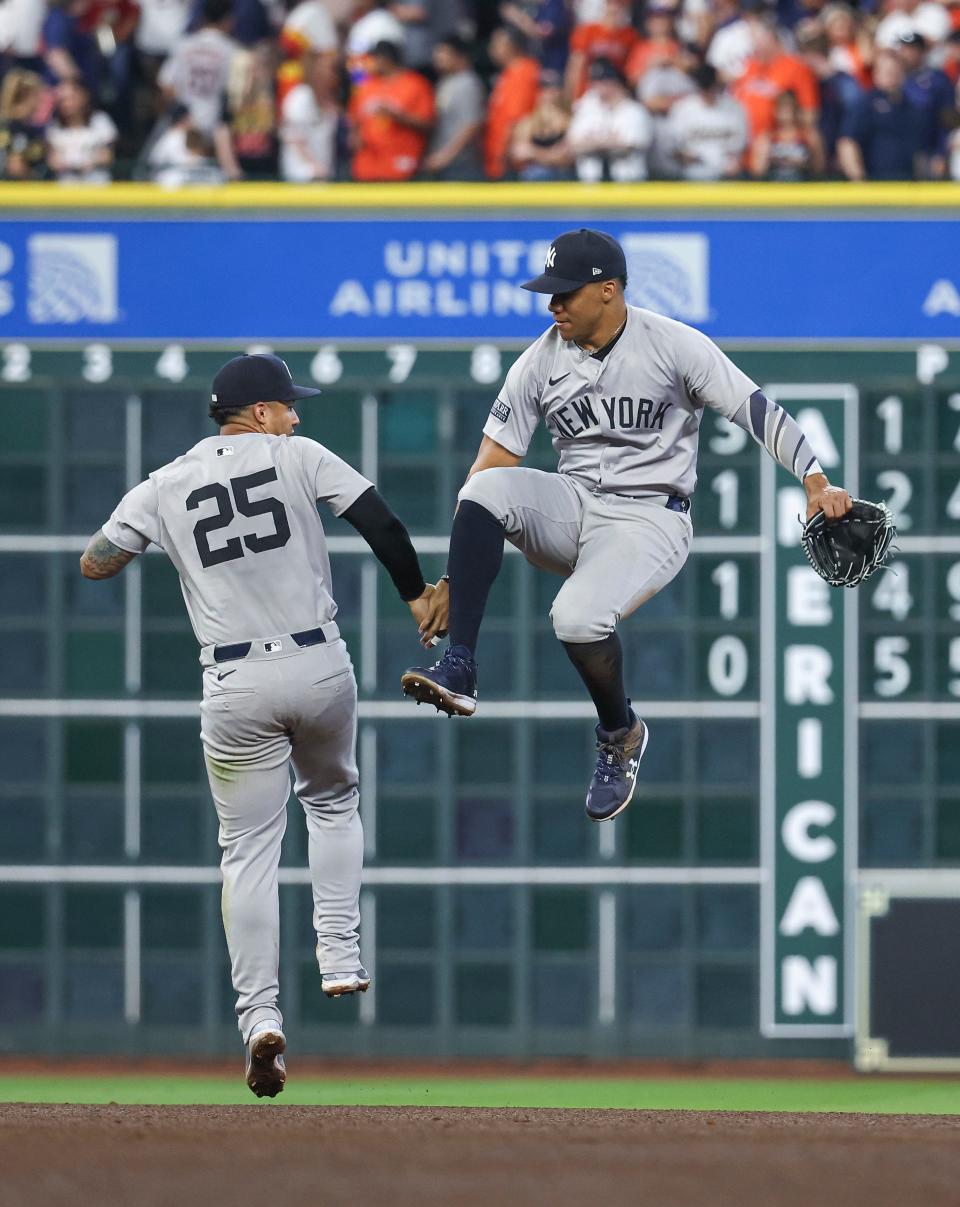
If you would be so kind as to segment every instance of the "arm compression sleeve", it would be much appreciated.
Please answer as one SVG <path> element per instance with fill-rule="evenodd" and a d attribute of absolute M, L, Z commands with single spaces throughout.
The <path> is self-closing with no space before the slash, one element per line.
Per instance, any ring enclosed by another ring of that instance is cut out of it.
<path fill-rule="evenodd" d="M 778 404 L 771 401 L 758 389 L 738 410 L 731 421 L 748 432 L 776 460 L 789 472 L 802 481 L 807 474 L 823 472 L 818 461 L 797 422 Z"/>
<path fill-rule="evenodd" d="M 356 529 L 388 572 L 401 598 L 408 602 L 419 597 L 426 587 L 417 556 L 405 527 L 375 488 L 370 486 L 342 515 Z"/>

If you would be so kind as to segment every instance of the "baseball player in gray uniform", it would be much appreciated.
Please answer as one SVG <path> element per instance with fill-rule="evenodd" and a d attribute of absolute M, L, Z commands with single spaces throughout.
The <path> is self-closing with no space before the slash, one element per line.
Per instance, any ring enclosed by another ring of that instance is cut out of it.
<path fill-rule="evenodd" d="M 553 325 L 514 362 L 486 422 L 479 453 L 461 492 L 451 534 L 447 584 L 441 581 L 427 608 L 426 637 L 448 626 L 451 644 L 435 666 L 410 668 L 402 677 L 403 693 L 452 715 L 472 716 L 477 706 L 476 646 L 486 600 L 502 561 L 504 537 L 519 548 L 532 564 L 566 578 L 550 610 L 555 633 L 587 687 L 597 710 L 597 762 L 586 800 L 587 815 L 596 822 L 613 818 L 629 804 L 650 732 L 626 698 L 617 625 L 670 582 L 686 562 L 692 540 L 691 501 L 696 482 L 697 435 L 706 405 L 746 431 L 806 487 L 809 516 L 822 510 L 829 520 L 844 515 L 852 505 L 845 490 L 830 485 L 799 426 L 700 331 L 625 302 L 626 260 L 618 242 L 604 232 L 582 229 L 561 234 L 549 247 L 544 272 L 523 287 L 549 296 Z M 545 422 L 560 460 L 557 474 L 519 467 L 539 421 Z"/>
<path fill-rule="evenodd" d="M 406 531 L 370 482 L 326 447 L 308 438 L 290 439 L 299 421 L 293 403 L 321 391 L 295 385 L 284 361 L 274 355 L 240 356 L 225 364 L 214 380 L 210 414 L 221 429 L 132 489 L 87 546 L 80 567 L 86 578 L 110 578 L 152 542 L 168 555 L 178 571 L 190 620 L 202 650 L 201 737 L 222 847 L 222 911 L 246 1059 L 246 1082 L 257 1096 L 274 1096 L 283 1089 L 285 1040 L 278 1000 L 279 917 L 278 870 L 293 765 L 294 789 L 306 815 L 318 958 L 323 992 L 332 997 L 366 990 L 371 982 L 358 953 L 359 903 L 363 847 L 356 760 L 357 690 L 351 660 L 338 631 L 328 552 L 317 502 L 348 520 L 370 544 L 419 624 L 429 625 L 425 611 L 431 594 Z"/>

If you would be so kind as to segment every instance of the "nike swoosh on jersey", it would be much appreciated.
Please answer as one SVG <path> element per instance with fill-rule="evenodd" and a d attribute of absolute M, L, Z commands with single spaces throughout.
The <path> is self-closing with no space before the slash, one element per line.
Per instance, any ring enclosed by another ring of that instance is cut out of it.
<path fill-rule="evenodd" d="M 570 375 L 570 371 L 561 376 L 555 379 L 551 378 L 548 378 L 548 383 L 550 387 L 555 386 L 564 380 Z"/>
<path fill-rule="evenodd" d="M 222 681 L 222 679 L 233 673 L 236 673 L 236 668 L 221 672 L 217 674 L 218 681 Z"/>

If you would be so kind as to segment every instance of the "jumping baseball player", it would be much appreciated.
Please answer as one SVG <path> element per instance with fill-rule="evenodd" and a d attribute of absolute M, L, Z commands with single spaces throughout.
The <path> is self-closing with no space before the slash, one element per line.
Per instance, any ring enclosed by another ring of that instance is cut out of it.
<path fill-rule="evenodd" d="M 846 490 L 830 485 L 799 426 L 701 332 L 625 302 L 626 262 L 621 246 L 606 232 L 582 229 L 561 234 L 549 247 L 544 272 L 523 287 L 550 296 L 553 325 L 515 361 L 486 422 L 479 453 L 462 490 L 451 533 L 447 584 L 441 581 L 427 608 L 426 636 L 449 627 L 450 645 L 435 666 L 410 668 L 402 677 L 402 692 L 452 715 L 472 716 L 477 706 L 476 645 L 488 594 L 502 562 L 504 537 L 520 549 L 532 564 L 566 578 L 550 610 L 555 631 L 596 705 L 598 758 L 586 800 L 587 816 L 597 822 L 613 818 L 630 803 L 649 732 L 626 698 L 617 625 L 670 582 L 686 562 L 692 538 L 691 499 L 695 486 L 698 432 L 705 405 L 749 432 L 782 466 L 804 483 L 810 517 L 821 510 L 827 519 L 841 518 L 852 506 Z M 539 420 L 545 422 L 560 460 L 557 474 L 519 467 Z"/>
<path fill-rule="evenodd" d="M 279 913 L 278 868 L 293 764 L 295 791 L 306 814 L 318 960 L 324 993 L 332 997 L 366 990 L 371 982 L 358 954 L 359 902 L 363 846 L 356 761 L 357 689 L 350 657 L 338 630 L 328 551 L 317 505 L 322 502 L 357 529 L 387 570 L 418 624 L 425 625 L 430 594 L 406 530 L 369 481 L 324 446 L 308 438 L 290 439 L 300 421 L 293 404 L 321 391 L 295 385 L 285 362 L 274 355 L 239 356 L 223 366 L 213 381 L 210 415 L 221 429 L 132 489 L 84 550 L 80 569 L 86 578 L 111 578 L 152 542 L 170 557 L 180 576 L 185 603 L 202 653 L 201 741 L 220 826 L 223 922 L 231 958 L 239 1027 L 246 1046 L 246 1082 L 256 1095 L 273 1097 L 283 1089 L 285 1040 L 278 1002 Z"/>

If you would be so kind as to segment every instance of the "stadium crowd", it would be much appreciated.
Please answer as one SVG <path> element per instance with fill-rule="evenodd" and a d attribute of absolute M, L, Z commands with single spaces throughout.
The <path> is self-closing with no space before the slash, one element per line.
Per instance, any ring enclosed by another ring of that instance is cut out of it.
<path fill-rule="evenodd" d="M 98 183 L 131 176 L 170 186 L 244 179 L 395 181 L 729 179 L 960 179 L 960 0 L 690 0 L 200 0 L 0 0 L 0 177 Z"/>

